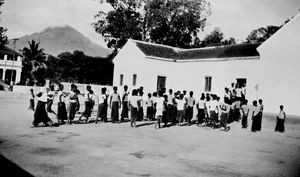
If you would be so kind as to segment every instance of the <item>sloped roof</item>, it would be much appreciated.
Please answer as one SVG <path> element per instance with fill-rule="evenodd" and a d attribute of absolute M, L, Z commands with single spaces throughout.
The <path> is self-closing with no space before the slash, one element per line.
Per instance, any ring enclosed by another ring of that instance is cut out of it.
<path fill-rule="evenodd" d="M 1 48 L 0 46 L 0 54 L 9 55 L 13 55 L 14 54 L 14 50 L 6 46 L 2 46 Z M 21 54 L 16 51 L 15 50 L 15 55 L 18 56 L 23 56 Z"/>
<path fill-rule="evenodd" d="M 164 45 L 150 43 L 139 41 L 133 40 L 133 41 L 136 45 L 146 56 L 164 58 L 168 59 L 183 60 L 207 59 L 216 58 L 223 58 L 246 57 L 259 57 L 259 54 L 256 49 L 260 44 L 261 43 L 253 44 L 239 44 L 222 46 L 212 47 L 199 48 L 193 49 L 182 49 L 168 46 Z"/>

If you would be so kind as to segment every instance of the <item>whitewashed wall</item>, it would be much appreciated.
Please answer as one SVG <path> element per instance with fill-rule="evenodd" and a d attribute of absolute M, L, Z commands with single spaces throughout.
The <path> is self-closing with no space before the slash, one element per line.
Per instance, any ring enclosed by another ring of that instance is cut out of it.
<path fill-rule="evenodd" d="M 299 109 L 300 101 L 300 34 L 299 36 L 300 28 L 300 19 L 299 14 L 286 25 L 282 28 L 258 48 L 261 56 L 261 62 L 259 70 L 262 71 L 260 75 L 262 82 L 261 90 L 264 99 L 265 105 L 265 109 L 271 112 L 279 112 L 279 105 L 284 105 L 287 114 L 300 115 L 300 107 Z"/>
<path fill-rule="evenodd" d="M 224 87 L 230 87 L 232 82 L 236 82 L 236 78 L 247 78 L 247 98 L 251 101 L 260 98 L 260 94 L 256 92 L 254 88 L 256 84 L 259 84 L 259 75 L 255 73 L 259 60 L 255 59 L 247 60 L 212 61 L 207 61 L 185 62 L 184 63 L 163 61 L 147 58 L 145 56 L 131 41 L 129 41 L 114 60 L 115 65 L 114 76 L 114 85 L 120 86 L 120 74 L 124 75 L 123 84 L 128 85 L 130 89 L 136 88 L 132 84 L 132 75 L 137 73 L 137 83 L 136 87 L 143 86 L 146 94 L 150 92 L 156 91 L 157 83 L 157 76 L 166 76 L 166 89 L 172 88 L 174 91 L 181 90 L 194 91 L 196 97 L 199 98 L 201 93 L 204 92 L 205 82 L 205 76 L 212 76 L 212 89 L 211 93 L 215 93 L 223 97 L 224 93 Z"/>

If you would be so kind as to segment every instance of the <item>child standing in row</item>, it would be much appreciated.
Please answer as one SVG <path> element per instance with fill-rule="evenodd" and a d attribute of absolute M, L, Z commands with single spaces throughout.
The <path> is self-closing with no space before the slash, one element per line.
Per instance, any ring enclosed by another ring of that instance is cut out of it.
<path fill-rule="evenodd" d="M 35 95 L 33 89 L 30 89 L 30 101 L 29 99 L 30 103 L 28 110 L 30 110 L 34 111 L 35 109 L 35 102 L 34 104 Z"/>
<path fill-rule="evenodd" d="M 186 105 L 186 101 L 184 99 L 184 95 L 182 94 L 181 93 L 178 100 L 178 98 L 176 99 L 177 107 L 177 120 L 178 124 L 176 125 L 181 126 L 182 126 L 182 122 L 184 118 L 184 110 Z"/>
<path fill-rule="evenodd" d="M 153 119 L 153 101 L 151 97 L 151 93 L 148 93 L 148 99 L 146 101 L 147 113 L 147 117 L 148 121 L 152 121 Z"/>
<path fill-rule="evenodd" d="M 130 115 L 131 123 L 131 127 L 137 127 L 136 122 L 138 116 L 138 112 L 140 105 L 140 103 L 138 95 L 137 95 L 138 93 L 136 89 L 135 89 L 133 90 L 132 91 L 132 95 L 129 99 L 130 111 L 131 117 Z"/>
<path fill-rule="evenodd" d="M 99 98 L 98 110 L 97 117 L 95 123 L 96 124 L 97 124 L 99 117 L 101 122 L 107 122 L 107 98 L 108 96 L 106 94 L 106 89 L 104 86 L 101 90 L 101 94 Z"/>
<path fill-rule="evenodd" d="M 279 113 L 277 117 L 277 121 L 275 129 L 275 132 L 279 132 L 283 133 L 285 130 L 284 121 L 285 123 L 286 115 L 284 109 L 283 111 L 284 106 L 282 105 L 280 105 L 280 109 Z"/>
<path fill-rule="evenodd" d="M 121 108 L 121 101 L 120 96 L 117 91 L 118 89 L 115 85 L 113 88 L 114 93 L 111 95 L 110 100 L 111 115 L 112 123 L 118 123 L 119 121 L 119 108 Z"/>

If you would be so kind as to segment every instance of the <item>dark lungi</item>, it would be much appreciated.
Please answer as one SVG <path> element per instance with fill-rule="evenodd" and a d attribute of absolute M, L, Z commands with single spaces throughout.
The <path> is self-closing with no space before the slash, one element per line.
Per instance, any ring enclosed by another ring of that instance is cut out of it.
<path fill-rule="evenodd" d="M 47 122 L 51 121 L 51 120 L 48 116 L 45 108 L 46 102 L 38 101 L 36 109 L 34 114 L 34 118 L 33 125 L 36 126 L 41 122 L 42 122 L 47 125 Z"/>

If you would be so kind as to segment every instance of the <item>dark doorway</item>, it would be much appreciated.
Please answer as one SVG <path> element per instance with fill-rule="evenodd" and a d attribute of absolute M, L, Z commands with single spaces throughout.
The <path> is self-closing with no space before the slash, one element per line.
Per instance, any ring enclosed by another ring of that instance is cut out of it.
<path fill-rule="evenodd" d="M 16 70 L 12 70 L 8 69 L 5 71 L 5 83 L 9 85 L 11 84 L 11 79 L 15 84 L 16 74 Z"/>
<path fill-rule="evenodd" d="M 162 76 L 158 76 L 157 79 L 157 91 L 162 90 L 160 89 L 165 88 L 166 84 L 166 77 Z"/>
<path fill-rule="evenodd" d="M 236 87 L 238 88 L 241 88 L 246 87 L 247 81 L 247 79 L 245 78 L 237 78 L 236 81 L 237 79 L 236 83 Z"/>

